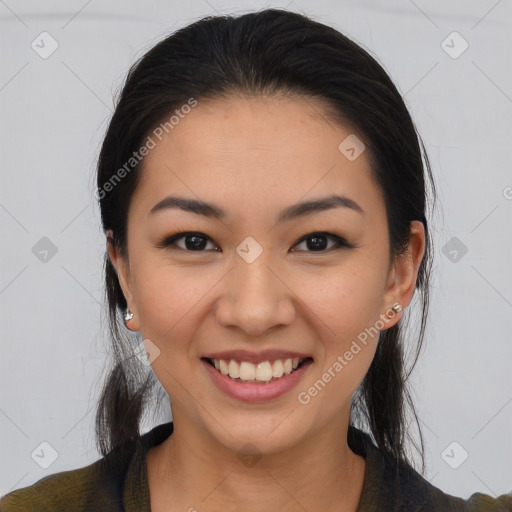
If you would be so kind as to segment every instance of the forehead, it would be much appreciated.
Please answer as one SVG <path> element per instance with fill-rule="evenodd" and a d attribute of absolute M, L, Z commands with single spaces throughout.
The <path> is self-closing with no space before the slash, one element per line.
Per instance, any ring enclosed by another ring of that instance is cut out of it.
<path fill-rule="evenodd" d="M 365 210 L 383 206 L 381 193 L 373 177 L 367 152 L 363 150 L 357 158 L 346 151 L 353 145 L 358 153 L 362 137 L 349 126 L 333 122 L 326 113 L 328 106 L 318 99 L 277 95 L 272 97 L 264 96 L 198 100 L 196 106 L 180 113 L 169 123 L 150 135 L 155 144 L 143 161 L 140 180 L 132 202 L 137 209 L 148 212 L 155 203 L 171 192 L 212 201 L 233 206 L 251 203 L 257 198 L 259 206 L 271 209 L 276 202 L 279 206 L 336 192 L 354 198 Z"/>

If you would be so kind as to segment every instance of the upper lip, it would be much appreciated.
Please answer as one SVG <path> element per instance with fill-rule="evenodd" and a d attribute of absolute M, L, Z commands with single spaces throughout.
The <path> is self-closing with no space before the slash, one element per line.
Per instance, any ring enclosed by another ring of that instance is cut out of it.
<path fill-rule="evenodd" d="M 204 354 L 202 358 L 216 359 L 244 361 L 256 364 L 267 361 L 273 361 L 278 359 L 301 358 L 299 359 L 313 358 L 308 354 L 282 350 L 269 349 L 259 352 L 253 352 L 246 350 L 234 350 L 219 352 Z"/>

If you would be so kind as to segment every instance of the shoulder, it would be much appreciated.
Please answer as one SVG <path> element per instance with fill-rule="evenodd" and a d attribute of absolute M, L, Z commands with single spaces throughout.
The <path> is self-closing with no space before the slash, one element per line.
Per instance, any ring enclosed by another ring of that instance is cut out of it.
<path fill-rule="evenodd" d="M 369 435 L 359 430 L 352 429 L 350 442 L 351 446 L 357 452 L 365 457 L 367 464 L 361 510 L 383 510 L 391 512 L 512 512 L 512 494 L 505 494 L 494 498 L 486 494 L 476 493 L 465 499 L 447 494 L 429 482 L 412 467 L 402 462 L 397 462 L 388 454 L 380 450 L 372 441 Z"/>
<path fill-rule="evenodd" d="M 512 492 L 507 494 L 503 494 L 495 498 L 485 494 L 477 492 L 473 494 L 465 501 L 466 509 L 469 512 L 484 512 L 488 511 L 497 512 L 512 512 Z"/>
<path fill-rule="evenodd" d="M 0 512 L 21 511 L 25 512 L 46 510 L 57 511 L 71 510 L 75 511 L 88 510 L 106 510 L 113 511 L 122 510 L 122 493 L 124 480 L 135 451 L 136 441 L 125 447 L 116 449 L 106 456 L 85 467 L 53 474 L 43 478 L 30 486 L 16 490 L 3 497 L 0 501 Z"/>
<path fill-rule="evenodd" d="M 27 487 L 13 491 L 5 496 L 0 501 L 0 512 L 48 510 L 87 510 L 87 505 L 92 498 L 92 493 L 105 495 L 105 485 L 100 480 L 101 466 L 99 461 L 88 466 L 47 476 Z"/>
<path fill-rule="evenodd" d="M 495 498 L 479 492 L 474 493 L 466 499 L 449 494 L 434 486 L 411 467 L 404 466 L 399 473 L 400 477 L 397 481 L 395 487 L 400 506 L 397 510 L 424 512 L 434 511 L 439 512 L 512 512 L 512 494 L 504 494 Z"/>
<path fill-rule="evenodd" d="M 148 450 L 153 446 L 160 443 L 174 431 L 172 422 L 158 426 L 127 444 L 116 448 L 104 457 L 85 467 L 48 476 L 27 487 L 13 491 L 0 499 L 0 512 L 39 512 L 43 510 L 55 512 L 68 511 L 100 511 L 118 512 L 125 511 L 127 505 L 132 509 L 139 511 L 148 509 L 148 498 L 145 477 L 145 457 Z"/>
<path fill-rule="evenodd" d="M 400 501 L 401 510 L 424 512 L 430 511 L 445 512 L 512 512 L 512 495 L 502 495 L 496 498 L 480 493 L 473 493 L 469 498 L 465 499 L 451 495 L 434 486 L 422 476 L 412 468 L 404 465 L 399 472 L 395 488 Z"/>

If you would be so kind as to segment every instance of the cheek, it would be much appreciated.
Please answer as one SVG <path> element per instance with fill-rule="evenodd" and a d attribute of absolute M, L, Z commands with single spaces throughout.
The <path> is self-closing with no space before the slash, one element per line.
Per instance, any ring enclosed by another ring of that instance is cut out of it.
<path fill-rule="evenodd" d="M 185 272 L 175 269 L 161 268 L 157 271 L 153 269 L 140 273 L 138 277 L 138 304 L 140 315 L 140 330 L 142 338 L 151 340 L 159 349 L 158 356 L 152 363 L 153 370 L 158 380 L 169 395 L 182 407 L 186 407 L 188 394 L 182 389 L 190 389 L 190 368 L 188 364 L 193 346 L 189 343 L 202 319 L 197 316 L 202 313 L 201 306 L 206 293 L 214 285 L 207 286 L 207 282 L 190 275 L 190 271 Z M 189 414 L 195 414 L 192 406 Z"/>
<path fill-rule="evenodd" d="M 374 357 L 379 335 L 375 325 L 376 320 L 379 316 L 381 300 L 378 271 L 373 270 L 360 271 L 355 269 L 339 271 L 326 279 L 303 280 L 307 306 L 314 314 L 309 316 L 315 323 L 316 334 L 320 337 L 323 352 L 319 354 L 319 367 L 310 380 L 299 390 L 311 397 L 322 396 L 316 403 L 326 417 L 336 412 L 340 403 L 350 400 L 368 371 Z"/>
<path fill-rule="evenodd" d="M 182 339 L 181 333 L 187 330 L 187 325 L 195 316 L 199 310 L 201 302 L 213 284 L 208 286 L 208 281 L 190 271 L 168 266 L 146 264 L 140 267 L 135 280 L 135 287 L 140 317 L 142 335 L 150 339 L 154 338 L 158 343 L 164 343 L 170 339 Z"/>
<path fill-rule="evenodd" d="M 303 302 L 321 319 L 330 335 L 337 341 L 346 340 L 348 336 L 356 336 L 364 328 L 374 324 L 380 313 L 382 281 L 383 278 L 380 271 L 376 266 L 364 265 L 360 257 L 361 263 L 355 263 L 342 267 L 334 268 L 327 272 L 317 273 L 302 279 L 297 289 L 302 290 L 298 295 Z"/>

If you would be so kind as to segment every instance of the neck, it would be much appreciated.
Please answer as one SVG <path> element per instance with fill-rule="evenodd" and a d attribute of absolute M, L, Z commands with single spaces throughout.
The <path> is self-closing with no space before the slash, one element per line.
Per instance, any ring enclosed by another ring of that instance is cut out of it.
<path fill-rule="evenodd" d="M 169 504 L 181 504 L 183 510 L 199 510 L 203 512 L 219 510 L 243 510 L 249 512 L 267 512 L 271 510 L 281 510 L 286 512 L 305 511 L 333 511 L 356 512 L 360 500 L 364 479 L 365 463 L 364 458 L 352 452 L 347 443 L 348 417 L 313 434 L 291 449 L 277 453 L 259 454 L 251 457 L 249 453 L 234 453 L 218 443 L 196 425 L 187 423 L 185 418 L 174 415 L 174 433 L 160 445 L 149 451 L 147 462 L 152 512 L 169 508 Z"/>

